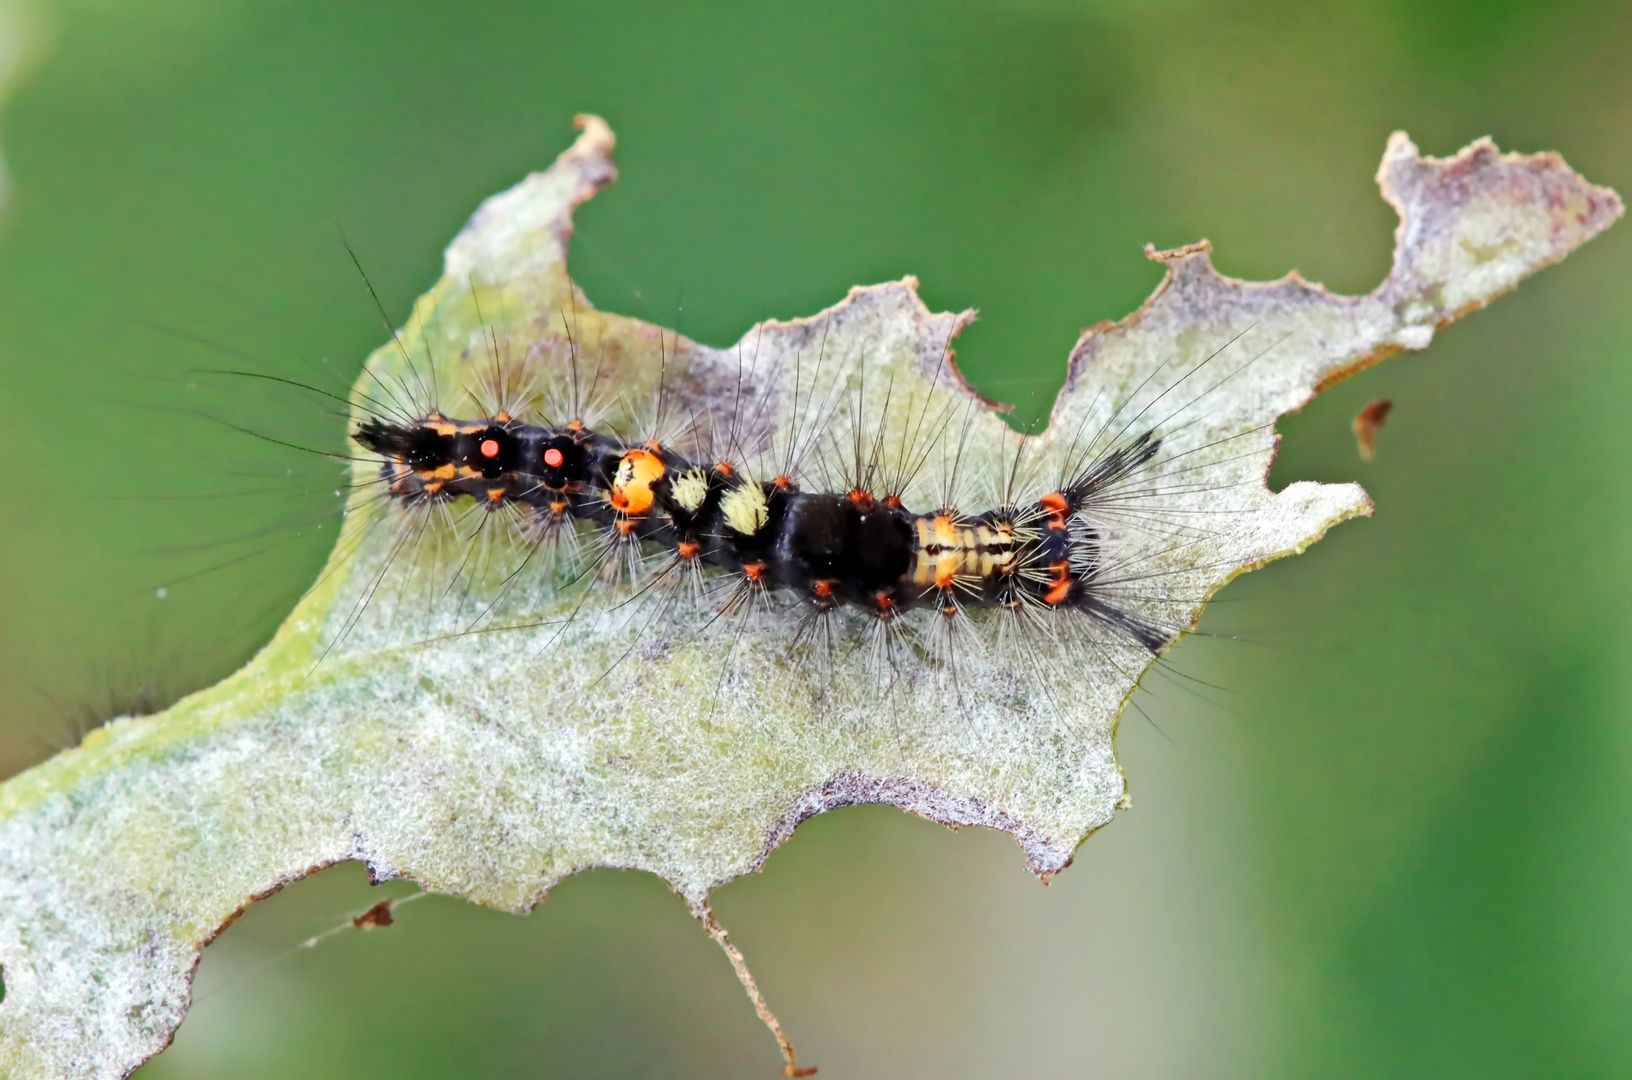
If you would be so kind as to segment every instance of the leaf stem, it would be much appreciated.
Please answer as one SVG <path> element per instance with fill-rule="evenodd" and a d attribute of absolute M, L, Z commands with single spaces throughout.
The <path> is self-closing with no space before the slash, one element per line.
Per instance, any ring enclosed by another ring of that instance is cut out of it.
<path fill-rule="evenodd" d="M 783 1073 L 784 1077 L 807 1077 L 817 1074 L 817 1067 L 800 1067 L 797 1062 L 795 1048 L 762 995 L 741 951 L 730 941 L 727 932 L 714 915 L 710 906 L 703 902 L 694 912 L 712 938 L 727 955 L 739 980 L 762 1022 L 766 1025 L 778 1043 L 784 1062 Z"/>

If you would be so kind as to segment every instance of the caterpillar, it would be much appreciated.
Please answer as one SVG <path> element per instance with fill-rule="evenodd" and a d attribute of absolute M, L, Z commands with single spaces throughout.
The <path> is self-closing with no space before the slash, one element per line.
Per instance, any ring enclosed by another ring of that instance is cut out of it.
<path fill-rule="evenodd" d="M 556 427 L 522 423 L 506 412 L 463 421 L 432 412 L 408 424 L 369 417 L 351 437 L 382 460 L 380 476 L 391 498 L 409 511 L 468 498 L 489 511 L 520 507 L 524 535 L 548 536 L 583 520 L 601 528 L 617 544 L 644 544 L 672 552 L 677 566 L 716 569 L 736 577 L 738 591 L 784 591 L 821 613 L 843 605 L 887 621 L 915 608 L 929 608 L 950 619 L 970 607 L 1013 610 L 1028 606 L 1077 611 L 1156 653 L 1170 640 L 1165 632 L 1119 609 L 1096 585 L 1102 573 L 1100 534 L 1084 511 L 1158 454 L 1162 440 L 1148 430 L 1088 462 L 1070 482 L 1023 505 L 1008 504 L 969 514 L 950 504 L 919 513 L 906 507 L 901 490 L 854 486 L 845 491 L 808 491 L 787 473 L 758 481 L 727 459 L 700 464 L 655 439 L 634 446 L 574 419 Z"/>
<path fill-rule="evenodd" d="M 516 359 L 491 327 L 467 340 L 458 361 L 433 356 L 425 326 L 407 336 L 425 347 L 422 361 L 396 340 L 400 363 L 358 384 L 349 436 L 367 463 L 355 482 L 391 511 L 373 523 L 404 519 L 409 525 L 359 594 L 351 626 L 387 579 L 423 593 L 406 607 L 425 616 L 424 637 L 538 627 L 534 612 L 554 601 L 504 603 L 513 591 L 586 589 L 557 625 L 654 600 L 664 612 L 689 590 L 697 632 L 735 623 L 739 643 L 753 613 L 793 626 L 792 642 L 819 637 L 826 656 L 854 630 L 871 640 L 884 684 L 921 662 L 957 678 L 972 626 L 992 631 L 989 643 L 1015 651 L 1014 677 L 1035 687 L 1058 676 L 1032 646 L 1044 640 L 1136 654 L 1107 668 L 1128 671 L 1161 654 L 1188 624 L 1193 597 L 1172 594 L 1150 554 L 1195 549 L 1208 531 L 1174 505 L 1204 492 L 1194 448 L 1169 454 L 1164 426 L 1196 424 L 1201 402 L 1255 357 L 1190 392 L 1179 391 L 1237 347 L 1241 334 L 1198 358 L 1165 366 L 1108 408 L 1084 411 L 1076 437 L 1043 449 L 1029 435 L 1013 431 L 1000 476 L 971 477 L 963 457 L 976 421 L 990 425 L 989 405 L 957 377 L 949 346 L 936 364 L 900 381 L 864 357 L 835 365 L 822 340 L 811 344 L 815 370 L 792 374 L 792 403 L 771 404 L 766 388 L 790 381 L 738 350 L 733 371 L 722 353 L 691 346 L 691 386 L 628 386 L 621 410 L 594 400 L 604 377 L 598 362 L 586 381 L 581 326 L 561 311 Z M 478 381 L 449 393 L 437 385 L 450 371 Z M 592 606 L 592 590 L 615 580 L 629 587 Z M 627 657 L 657 613 L 636 622 Z M 640 420 L 628 400 L 657 402 Z M 601 423 L 614 410 L 623 413 L 623 429 Z M 939 484 L 926 479 L 939 458 Z M 472 594 L 476 609 L 455 611 Z"/>

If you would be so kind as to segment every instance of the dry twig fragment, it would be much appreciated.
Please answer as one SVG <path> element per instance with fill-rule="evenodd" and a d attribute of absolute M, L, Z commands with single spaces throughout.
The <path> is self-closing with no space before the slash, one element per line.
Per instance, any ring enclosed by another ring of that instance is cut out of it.
<path fill-rule="evenodd" d="M 379 902 L 352 920 L 352 925 L 358 929 L 367 929 L 384 928 L 392 926 L 394 921 L 391 911 L 392 901 L 388 899 Z"/>
<path fill-rule="evenodd" d="M 1368 461 L 1373 459 L 1375 438 L 1378 432 L 1383 426 L 1393 407 L 1393 402 L 1389 399 L 1376 399 L 1365 405 L 1353 420 L 1353 428 L 1357 441 L 1360 458 Z"/>

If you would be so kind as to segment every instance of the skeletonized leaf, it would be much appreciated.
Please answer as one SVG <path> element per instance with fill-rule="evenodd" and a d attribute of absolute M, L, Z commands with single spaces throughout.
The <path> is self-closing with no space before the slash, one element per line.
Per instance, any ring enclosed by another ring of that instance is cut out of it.
<path fill-rule="evenodd" d="M 620 586 L 579 580 L 501 521 L 411 519 L 378 497 L 377 467 L 360 463 L 345 529 L 324 576 L 247 668 L 157 716 L 116 721 L 0 788 L 0 1070 L 13 1077 L 121 1077 L 164 1047 L 182 1018 L 200 949 L 253 898 L 341 859 L 500 909 L 527 911 L 562 877 L 590 867 L 640 868 L 662 876 L 704 917 L 710 890 L 755 868 L 807 816 L 850 803 L 888 803 L 947 824 L 981 824 L 1013 834 L 1039 876 L 1064 869 L 1081 839 L 1110 819 L 1126 793 L 1111 743 L 1118 714 L 1153 656 L 1108 625 L 1004 635 L 979 616 L 944 641 L 853 615 L 811 627 L 789 609 L 720 618 L 691 580 Z M 355 400 L 364 406 L 481 417 L 506 392 L 554 407 L 572 395 L 604 397 L 606 428 L 643 439 L 663 430 L 764 470 L 792 460 L 809 484 L 869 475 L 899 487 L 910 507 L 983 509 L 1016 485 L 1033 499 L 1095 457 L 1150 431 L 1160 452 L 1116 490 L 1098 525 L 1118 607 L 1166 641 L 1194 624 L 1207 598 L 1235 574 L 1304 548 L 1335 523 L 1372 509 L 1358 485 L 1265 486 L 1278 417 L 1303 406 L 1318 389 L 1395 351 L 1426 348 L 1434 332 L 1605 229 L 1623 210 L 1614 192 L 1585 183 L 1555 155 L 1502 155 L 1485 139 L 1444 160 L 1424 158 L 1402 133 L 1391 138 L 1377 179 L 1401 215 L 1392 274 L 1369 296 L 1339 297 L 1295 275 L 1261 285 L 1218 276 L 1204 243 L 1151 255 L 1168 275 L 1139 312 L 1083 333 L 1046 432 L 1022 440 L 960 378 L 949 345 L 972 315 L 929 312 L 909 280 L 861 288 L 809 319 L 761 324 L 720 352 L 592 306 L 566 274 L 572 209 L 614 178 L 609 127 L 584 117 L 581 138 L 548 170 L 485 202 L 447 251 L 445 277 L 421 299 L 401 336 L 370 357 Z"/>

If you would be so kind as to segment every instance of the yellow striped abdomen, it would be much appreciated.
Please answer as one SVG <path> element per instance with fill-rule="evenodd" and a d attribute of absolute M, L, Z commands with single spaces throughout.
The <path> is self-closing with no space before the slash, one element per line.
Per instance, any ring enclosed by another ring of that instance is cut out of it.
<path fill-rule="evenodd" d="M 1019 540 L 1013 527 L 958 520 L 948 514 L 921 516 L 914 520 L 916 545 L 910 580 L 921 589 L 948 589 L 959 583 L 972 585 L 977 581 L 1008 575 L 1014 570 Z"/>

